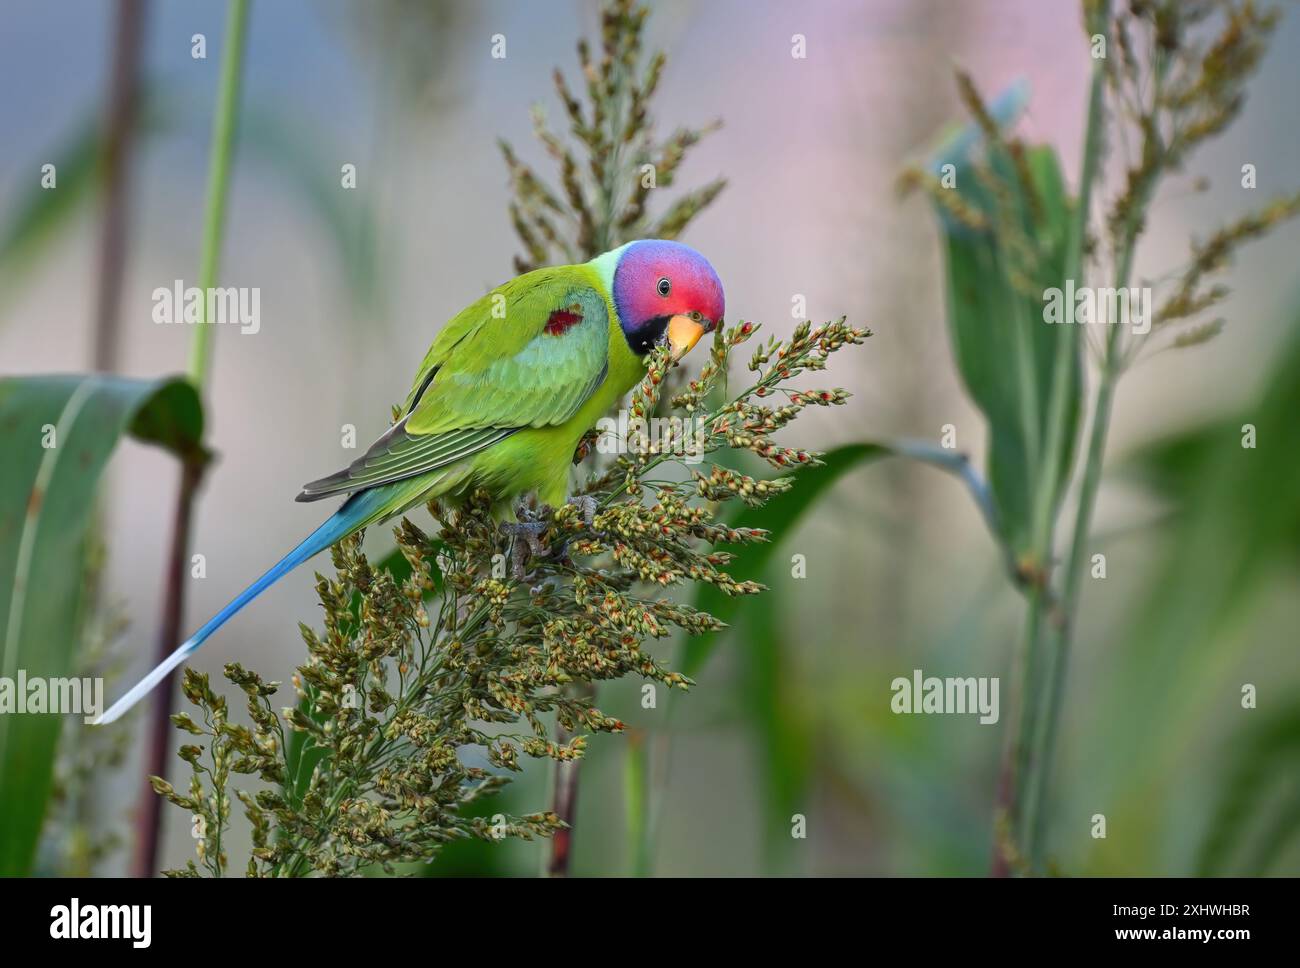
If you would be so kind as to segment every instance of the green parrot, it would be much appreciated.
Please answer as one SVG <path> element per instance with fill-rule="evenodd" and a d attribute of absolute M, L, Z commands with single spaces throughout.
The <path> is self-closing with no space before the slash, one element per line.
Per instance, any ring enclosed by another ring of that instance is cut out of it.
<path fill-rule="evenodd" d="M 558 506 L 566 499 L 572 457 L 583 436 L 644 376 L 646 354 L 665 341 L 677 360 L 723 320 L 724 298 L 721 282 L 709 262 L 690 247 L 671 241 L 639 240 L 582 264 L 533 270 L 498 287 L 457 314 L 436 336 L 416 375 L 399 420 L 346 469 L 304 485 L 297 501 L 344 497 L 341 507 L 307 538 L 222 609 L 94 722 L 108 724 L 121 716 L 199 648 L 227 619 L 290 571 L 353 532 L 436 498 L 456 503 L 480 488 L 492 496 L 494 514 L 505 520 L 518 500 L 532 494 L 543 504 Z"/>

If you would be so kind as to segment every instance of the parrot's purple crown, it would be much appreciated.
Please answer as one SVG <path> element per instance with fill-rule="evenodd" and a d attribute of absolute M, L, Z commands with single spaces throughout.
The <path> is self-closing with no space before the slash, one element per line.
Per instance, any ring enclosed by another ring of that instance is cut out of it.
<path fill-rule="evenodd" d="M 697 251 L 680 243 L 661 240 L 644 240 L 629 244 L 621 254 L 614 274 L 612 296 L 622 329 L 633 351 L 643 355 L 661 338 L 671 316 L 696 314 L 711 329 L 723 320 L 725 301 L 721 281 L 710 263 Z"/>

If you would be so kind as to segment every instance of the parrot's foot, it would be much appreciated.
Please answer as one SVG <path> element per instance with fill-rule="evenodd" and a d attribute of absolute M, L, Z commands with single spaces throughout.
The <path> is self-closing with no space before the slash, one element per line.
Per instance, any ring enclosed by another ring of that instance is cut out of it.
<path fill-rule="evenodd" d="M 594 517 L 598 507 L 596 499 L 590 495 L 583 495 L 570 498 L 568 503 L 573 505 L 579 508 L 582 514 L 583 519 L 588 528 L 593 527 Z"/>
<path fill-rule="evenodd" d="M 527 579 L 527 564 L 533 556 L 544 556 L 549 550 L 540 538 L 547 526 L 546 521 L 530 520 L 522 520 L 517 523 L 502 523 L 501 528 L 512 537 L 511 549 L 512 573 L 515 580 L 521 582 Z M 525 516 L 521 510 L 520 517 Z"/>
<path fill-rule="evenodd" d="M 557 548 L 549 548 L 540 538 L 549 523 L 543 519 L 549 517 L 550 506 L 539 508 L 532 504 L 522 504 L 515 510 L 518 523 L 503 523 L 501 527 L 511 538 L 512 577 L 521 582 L 528 580 L 528 563 L 534 557 L 550 557 L 561 563 L 569 563 L 568 550 L 568 541 L 564 540 Z M 579 508 L 586 526 L 591 527 L 598 507 L 596 499 L 590 495 L 583 495 L 569 499 L 569 503 Z"/>
<path fill-rule="evenodd" d="M 566 503 L 578 508 L 585 524 L 589 529 L 593 528 L 594 518 L 598 508 L 598 503 L 592 495 L 581 495 L 570 498 Z M 553 552 L 553 557 L 559 562 L 566 565 L 572 565 L 572 560 L 569 554 L 570 539 L 565 538 L 557 549 Z"/>

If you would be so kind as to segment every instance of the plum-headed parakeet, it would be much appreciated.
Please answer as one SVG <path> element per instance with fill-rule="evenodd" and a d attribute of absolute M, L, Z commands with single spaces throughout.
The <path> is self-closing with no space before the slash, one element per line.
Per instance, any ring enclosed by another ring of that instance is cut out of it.
<path fill-rule="evenodd" d="M 482 488 L 493 497 L 495 513 L 504 517 L 517 499 L 533 493 L 542 504 L 558 505 L 566 499 L 571 461 L 582 436 L 644 375 L 646 354 L 665 340 L 677 359 L 723 319 L 724 295 L 717 273 L 699 253 L 677 242 L 645 240 L 632 242 L 583 264 L 539 269 L 503 284 L 458 313 L 438 334 L 419 369 L 404 405 L 403 416 L 348 468 L 304 486 L 298 501 L 347 497 L 336 513 L 212 618 L 95 721 L 103 724 L 117 719 L 194 652 L 237 611 L 288 572 L 351 533 L 435 498 L 457 501 Z"/>

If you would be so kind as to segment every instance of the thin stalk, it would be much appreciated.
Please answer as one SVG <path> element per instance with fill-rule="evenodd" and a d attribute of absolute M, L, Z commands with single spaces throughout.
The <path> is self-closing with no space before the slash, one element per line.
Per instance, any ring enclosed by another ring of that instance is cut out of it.
<path fill-rule="evenodd" d="M 1041 866 L 1046 826 L 1046 800 L 1051 754 L 1054 749 L 1064 695 L 1064 681 L 1087 555 L 1088 543 L 1099 485 L 1117 381 L 1122 372 L 1121 327 L 1113 322 L 1107 335 L 1082 482 L 1063 583 L 1061 611 L 1048 632 L 1048 685 L 1042 699 L 1044 711 L 1032 754 L 1033 774 L 1027 788 L 1027 807 L 1024 820 L 1028 856 L 1033 870 Z M 1160 167 L 1153 165 L 1145 181 L 1139 186 L 1124 227 L 1114 286 L 1127 288 L 1135 256 L 1137 239 Z"/>
<path fill-rule="evenodd" d="M 1065 419 L 1069 396 L 1069 373 L 1076 341 L 1064 338 L 1057 341 L 1052 378 L 1047 425 L 1048 439 L 1040 468 L 1035 506 L 1034 546 L 1040 557 L 1038 565 L 1045 568 L 1049 565 L 1059 477 L 1065 444 Z M 1063 277 L 1079 286 L 1084 284 L 1083 256 L 1088 228 L 1093 184 L 1097 177 L 1101 152 L 1104 117 L 1104 61 L 1095 60 L 1092 71 L 1078 195 L 1069 230 Z M 1099 3 L 1093 30 L 1105 37 L 1108 32 L 1109 3 Z"/>
<path fill-rule="evenodd" d="M 215 286 L 223 232 L 247 22 L 248 0 L 230 0 L 226 25 L 226 45 L 222 59 L 217 108 L 214 119 L 199 281 L 203 293 Z M 165 588 L 156 661 L 162 661 L 180 642 L 193 507 L 207 462 L 197 456 L 184 462 L 165 574 Z M 152 707 L 145 775 L 165 776 L 175 672 L 156 689 Z M 138 815 L 134 875 L 149 878 L 158 870 L 159 837 L 161 832 L 160 799 L 146 786 L 145 805 Z M 209 368 L 209 327 L 206 299 L 202 300 L 202 323 L 194 327 L 191 344 L 189 377 L 201 395 Z"/>
<path fill-rule="evenodd" d="M 229 180 L 243 61 L 249 0 L 231 0 L 228 8 L 217 105 L 214 117 L 199 276 L 199 290 L 205 294 L 215 284 L 224 232 Z M 204 298 L 202 324 L 195 327 L 191 342 L 188 375 L 197 388 L 203 389 L 210 363 L 210 321 L 206 318 L 207 302 Z"/>
<path fill-rule="evenodd" d="M 1047 440 L 1041 456 L 1035 490 L 1034 522 L 1031 540 L 1036 576 L 1029 595 L 1024 638 L 1015 676 L 1017 683 L 1017 726 L 1015 736 L 1006 746 L 997 822 L 1010 821 L 1014 838 L 1023 841 L 1026 787 L 1037 786 L 1036 776 L 1044 768 L 1035 751 L 1035 740 L 1041 730 L 1038 713 L 1040 698 L 1039 668 L 1044 619 L 1057 614 L 1043 599 L 1050 573 L 1061 480 L 1068 478 L 1068 470 L 1061 469 L 1066 446 L 1066 414 L 1069 401 L 1070 372 L 1077 341 L 1065 337 L 1057 340 L 1046 423 Z M 1094 60 L 1091 76 L 1078 192 L 1067 239 L 1064 278 L 1083 285 L 1084 261 L 1093 187 L 1099 173 L 1104 120 L 1104 61 Z M 1103 0 L 1088 9 L 1088 33 L 1108 35 L 1110 3 Z M 994 874 L 1008 873 L 1000 843 L 995 849 Z M 1048 683 L 1052 681 L 1055 667 L 1049 658 Z"/>
<path fill-rule="evenodd" d="M 619 92 L 619 108 L 610 115 L 612 151 L 606 161 L 603 180 L 598 187 L 604 218 L 598 222 L 590 251 L 585 253 L 589 258 L 615 246 L 616 241 L 614 233 L 618 231 L 616 196 L 619 174 L 622 170 L 622 139 L 619 134 L 625 124 L 626 106 L 626 71 L 621 63 L 615 63 L 615 87 Z M 545 873 L 549 876 L 563 877 L 568 875 L 572 846 L 572 839 L 581 766 L 581 759 L 556 762 L 552 771 L 552 811 L 569 825 L 551 837 L 549 856 L 545 863 Z M 595 683 L 573 687 L 572 694 L 582 696 L 594 702 L 597 692 Z M 572 738 L 562 727 L 557 727 L 557 742 L 566 743 Z"/>
<path fill-rule="evenodd" d="M 1030 775 L 1025 789 L 1026 801 L 1023 826 L 1031 869 L 1038 869 L 1041 863 L 1046 811 L 1044 805 L 1050 769 L 1049 759 L 1055 744 L 1064 692 L 1064 680 L 1084 558 L 1100 479 L 1118 369 L 1114 364 L 1118 330 L 1116 325 L 1109 335 L 1096 404 L 1065 579 L 1063 610 L 1049 628 L 1047 651 L 1048 669 L 1046 691 L 1042 698 L 1044 710 L 1033 743 Z"/>
<path fill-rule="evenodd" d="M 1033 870 L 1041 865 L 1046 819 L 1045 799 L 1050 771 L 1050 757 L 1055 745 L 1064 693 L 1064 682 L 1087 551 L 1087 546 L 1100 480 L 1116 385 L 1119 374 L 1119 325 L 1112 325 L 1107 340 L 1071 543 L 1063 585 L 1062 610 L 1050 627 L 1047 648 L 1048 674 L 1046 690 L 1042 698 L 1044 710 L 1031 757 L 1032 773 L 1026 789 L 1027 800 L 1024 818 L 1027 852 Z M 1126 286 L 1132 259 L 1133 241 L 1123 259 L 1124 268 L 1115 284 Z"/>
<path fill-rule="evenodd" d="M 567 825 L 556 831 L 550 841 L 550 851 L 545 873 L 551 877 L 567 877 L 571 869 L 573 829 L 576 821 L 577 803 L 581 758 L 557 761 L 554 777 L 554 786 L 552 800 L 552 811 Z M 589 699 L 595 698 L 595 686 L 591 683 L 583 683 L 573 691 L 576 695 Z M 571 741 L 572 735 L 562 726 L 557 726 L 556 743 L 561 746 Z"/>
<path fill-rule="evenodd" d="M 183 613 L 188 546 L 189 526 L 194 500 L 203 476 L 204 461 L 186 458 L 182 464 L 180 484 L 173 516 L 171 541 L 164 571 L 166 584 L 157 642 L 156 660 L 162 661 L 179 643 L 179 629 Z M 135 877 L 151 877 L 159 870 L 158 860 L 162 799 L 146 784 L 147 791 L 135 818 L 136 836 L 132 870 Z M 170 721 L 173 677 L 169 677 L 156 692 L 151 706 L 146 749 L 146 776 L 165 776 L 172 729 Z"/>
<path fill-rule="evenodd" d="M 101 228 L 95 326 L 93 338 L 93 368 L 99 372 L 113 372 L 117 369 L 121 295 L 127 251 L 127 213 L 129 206 L 131 157 L 138 128 L 141 50 L 143 46 L 146 0 L 118 0 L 114 44 L 101 168 L 105 201 Z"/>

